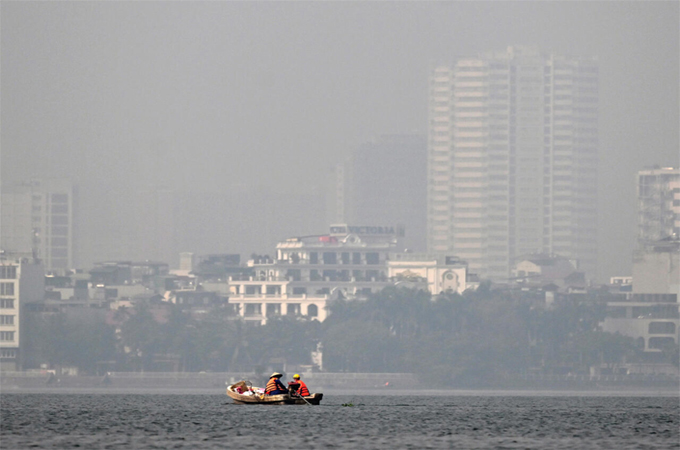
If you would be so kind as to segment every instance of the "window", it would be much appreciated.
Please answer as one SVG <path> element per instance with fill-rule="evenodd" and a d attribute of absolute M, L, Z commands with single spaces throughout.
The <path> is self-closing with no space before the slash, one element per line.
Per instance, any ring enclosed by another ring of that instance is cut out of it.
<path fill-rule="evenodd" d="M 0 279 L 16 279 L 16 266 L 0 266 Z"/>
<path fill-rule="evenodd" d="M 649 334 L 674 334 L 676 329 L 674 322 L 650 322 L 648 328 Z"/>
<path fill-rule="evenodd" d="M 51 229 L 51 234 L 54 236 L 68 236 L 68 229 L 67 227 L 59 226 L 53 226 Z"/>
<path fill-rule="evenodd" d="M 361 264 L 361 254 L 358 252 L 354 252 L 352 255 L 352 264 L 358 265 Z"/>
<path fill-rule="evenodd" d="M 14 309 L 14 299 L 0 299 L 0 308 L 5 309 Z"/>
<path fill-rule="evenodd" d="M 0 295 L 7 295 L 9 296 L 14 295 L 14 283 L 0 283 Z"/>
<path fill-rule="evenodd" d="M 323 279 L 329 281 L 337 281 L 337 271 L 335 270 L 323 270 L 322 275 Z"/>
<path fill-rule="evenodd" d="M 371 265 L 375 265 L 379 264 L 379 253 L 375 252 L 368 252 L 370 253 L 366 253 L 366 263 Z"/>
<path fill-rule="evenodd" d="M 350 254 L 347 252 L 343 252 L 341 255 L 341 260 L 342 264 L 350 264 Z"/>
<path fill-rule="evenodd" d="M 51 223 L 54 225 L 68 225 L 68 216 L 62 215 L 53 215 L 51 219 Z"/>
<path fill-rule="evenodd" d="M 68 195 L 66 194 L 52 194 L 51 199 L 53 203 L 68 203 Z"/>
<path fill-rule="evenodd" d="M 673 337 L 651 337 L 648 341 L 650 349 L 663 349 L 674 345 L 675 341 Z"/>
<path fill-rule="evenodd" d="M 307 309 L 307 315 L 311 317 L 317 317 L 318 315 L 318 309 L 317 305 L 313 304 L 310 304 Z"/>
<path fill-rule="evenodd" d="M 14 323 L 14 315 L 0 315 L 0 325 L 13 325 Z"/>
<path fill-rule="evenodd" d="M 67 247 L 68 245 L 68 239 L 64 237 L 52 237 L 51 242 L 52 246 L 59 247 Z"/>
<path fill-rule="evenodd" d="M 281 293 L 281 286 L 277 285 L 267 285 L 266 288 L 266 294 L 269 295 L 280 295 Z"/>
<path fill-rule="evenodd" d="M 316 252 L 312 252 L 311 251 L 309 261 L 310 259 L 310 264 L 318 264 L 318 253 Z"/>
<path fill-rule="evenodd" d="M 281 305 L 279 304 L 271 304 L 271 303 L 266 305 L 266 313 L 267 317 L 270 317 L 274 316 L 282 314 L 281 313 Z"/>
<path fill-rule="evenodd" d="M 307 289 L 304 287 L 294 287 L 293 290 L 293 295 L 303 295 L 307 294 Z"/>
<path fill-rule="evenodd" d="M 0 341 L 14 341 L 14 337 L 15 333 L 14 331 L 0 331 Z"/>
<path fill-rule="evenodd" d="M 0 358 L 16 358 L 16 350 L 14 349 L 0 349 Z"/>
<path fill-rule="evenodd" d="M 59 247 L 52 247 L 51 254 L 53 258 L 66 258 L 68 255 L 68 249 Z"/>
<path fill-rule="evenodd" d="M 323 255 L 323 263 L 329 265 L 333 264 L 337 264 L 337 254 L 334 252 L 324 252 Z"/>
<path fill-rule="evenodd" d="M 248 316 L 261 315 L 261 304 L 246 304 L 245 307 L 245 315 Z"/>
<path fill-rule="evenodd" d="M 254 286 L 250 285 L 252 286 L 246 286 L 246 289 L 245 294 L 248 295 L 252 295 L 261 294 L 261 287 L 259 286 Z"/>
<path fill-rule="evenodd" d="M 291 303 L 287 304 L 287 315 L 297 316 L 301 314 L 301 310 L 300 305 L 299 303 Z"/>
<path fill-rule="evenodd" d="M 301 279 L 301 270 L 299 269 L 289 269 L 287 272 L 286 278 L 293 281 L 300 281 Z"/>

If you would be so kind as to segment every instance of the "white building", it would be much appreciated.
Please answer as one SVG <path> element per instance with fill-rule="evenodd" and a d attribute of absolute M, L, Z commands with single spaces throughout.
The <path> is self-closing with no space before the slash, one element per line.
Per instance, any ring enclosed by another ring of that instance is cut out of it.
<path fill-rule="evenodd" d="M 666 347 L 680 343 L 679 329 L 680 325 L 680 272 L 680 240 L 669 238 L 648 244 L 636 252 L 633 263 L 632 293 L 621 297 L 621 301 L 607 302 L 607 316 L 602 324 L 603 331 L 618 333 L 635 338 L 640 348 L 648 352 L 660 352 Z"/>
<path fill-rule="evenodd" d="M 388 276 L 398 285 L 402 282 L 411 283 L 424 282 L 428 291 L 434 295 L 442 293 L 455 293 L 462 294 L 467 288 L 476 286 L 468 286 L 466 263 L 454 257 L 437 255 L 403 253 L 393 254 L 388 264 Z"/>
<path fill-rule="evenodd" d="M 75 244 L 76 236 L 75 217 L 77 206 L 75 188 L 68 180 L 58 179 L 47 179 L 43 180 L 31 180 L 17 185 L 2 186 L 2 202 L 0 226 L 0 247 L 7 252 L 34 253 L 43 263 L 46 270 L 61 272 L 75 267 Z"/>
<path fill-rule="evenodd" d="M 389 284 L 387 264 L 391 254 L 401 248 L 397 228 L 393 226 L 352 226 L 344 224 L 332 225 L 329 234 L 290 238 L 277 244 L 275 259 L 261 258 L 249 261 L 248 265 L 254 268 L 256 278 L 288 281 L 288 294 L 313 296 L 326 295 L 341 295 L 347 298 L 361 297 L 380 290 Z"/>
<path fill-rule="evenodd" d="M 292 293 L 290 282 L 278 279 L 274 277 L 231 277 L 229 281 L 230 292 L 229 297 L 229 304 L 235 305 L 237 313 L 247 322 L 253 322 L 265 324 L 268 319 L 278 316 L 306 317 L 311 320 L 317 320 L 322 322 L 326 319 L 328 295 L 317 295 L 297 294 Z"/>
<path fill-rule="evenodd" d="M 457 58 L 451 63 L 436 66 L 431 73 L 429 99 L 428 173 L 428 252 L 454 254 L 468 262 L 469 270 L 485 278 L 501 281 L 508 279 L 515 260 L 519 255 L 535 253 L 558 254 L 580 263 L 580 267 L 592 278 L 595 274 L 597 247 L 597 217 L 596 210 L 598 123 L 598 68 L 595 59 L 566 57 L 541 52 L 534 48 L 510 47 L 505 51 L 485 53 L 478 56 Z"/>
<path fill-rule="evenodd" d="M 0 371 L 15 371 L 21 369 L 22 329 L 22 323 L 21 316 L 24 303 L 42 302 L 44 295 L 44 270 L 43 266 L 26 257 L 27 258 L 5 259 L 0 260 Z"/>
<path fill-rule="evenodd" d="M 639 171 L 637 175 L 638 215 L 638 241 L 640 245 L 672 236 L 680 236 L 680 170 L 669 167 Z"/>

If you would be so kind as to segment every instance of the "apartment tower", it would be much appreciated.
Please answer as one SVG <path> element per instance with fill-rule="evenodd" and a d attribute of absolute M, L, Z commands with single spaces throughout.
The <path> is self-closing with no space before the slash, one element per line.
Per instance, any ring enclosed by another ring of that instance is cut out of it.
<path fill-rule="evenodd" d="M 509 47 L 506 51 L 485 53 L 475 57 L 456 58 L 452 63 L 435 66 L 430 75 L 428 157 L 428 251 L 438 253 L 453 253 L 468 263 L 470 272 L 498 281 L 506 281 L 517 258 L 533 253 L 552 254 L 578 261 L 581 269 L 594 278 L 597 258 L 597 213 L 596 209 L 598 122 L 598 68 L 595 58 L 566 57 L 542 52 L 532 47 Z"/>
<path fill-rule="evenodd" d="M 43 262 L 46 270 L 61 273 L 76 266 L 76 248 L 77 228 L 76 224 L 77 200 L 77 189 L 68 179 L 33 179 L 25 182 L 6 185 L 2 188 L 0 216 L 0 247 L 4 252 L 30 254 Z"/>
<path fill-rule="evenodd" d="M 642 246 L 649 243 L 671 237 L 676 239 L 680 238 L 680 169 L 668 167 L 643 170 L 637 173 L 638 215 L 638 244 Z"/>

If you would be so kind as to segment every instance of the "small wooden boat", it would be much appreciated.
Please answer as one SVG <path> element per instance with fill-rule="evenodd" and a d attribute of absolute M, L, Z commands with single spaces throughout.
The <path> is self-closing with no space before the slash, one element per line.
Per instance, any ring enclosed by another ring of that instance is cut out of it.
<path fill-rule="evenodd" d="M 305 404 L 318 405 L 323 397 L 323 393 L 315 393 L 305 397 L 293 396 L 289 394 L 271 395 L 265 395 L 261 393 L 264 389 L 250 386 L 244 381 L 241 381 L 232 385 L 228 386 L 226 392 L 229 397 L 233 399 L 234 403 L 241 404 L 268 404 L 272 405 L 289 404 L 303 405 Z"/>

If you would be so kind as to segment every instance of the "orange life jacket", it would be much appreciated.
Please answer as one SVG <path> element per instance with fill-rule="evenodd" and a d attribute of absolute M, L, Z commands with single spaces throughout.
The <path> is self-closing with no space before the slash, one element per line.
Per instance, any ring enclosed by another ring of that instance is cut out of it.
<path fill-rule="evenodd" d="M 306 385 L 303 381 L 299 380 L 296 380 L 296 382 L 300 384 L 300 387 L 298 389 L 298 393 L 302 396 L 308 396 L 311 394 L 310 393 Z"/>
<path fill-rule="evenodd" d="M 273 378 L 270 378 L 265 388 L 265 394 L 269 394 L 271 392 L 278 390 L 286 391 L 286 389 L 280 381 L 276 378 L 272 377 Z"/>

